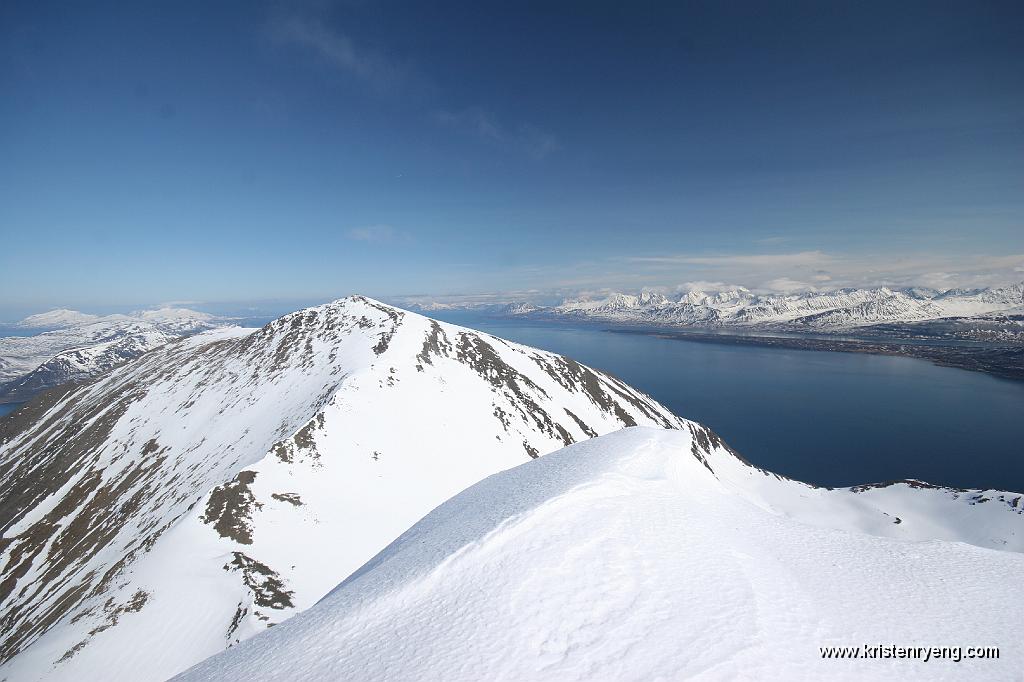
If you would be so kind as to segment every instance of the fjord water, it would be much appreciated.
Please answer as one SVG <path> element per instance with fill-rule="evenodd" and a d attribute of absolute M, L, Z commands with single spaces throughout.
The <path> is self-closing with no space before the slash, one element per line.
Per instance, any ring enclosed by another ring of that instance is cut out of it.
<path fill-rule="evenodd" d="M 3 417 L 15 411 L 25 403 L 0 403 L 0 417 Z"/>
<path fill-rule="evenodd" d="M 551 324 L 500 319 L 455 312 L 430 313 L 435 317 L 484 331 L 518 342 L 561 353 L 614 375 L 655 398 L 678 415 L 707 424 L 752 463 L 790 477 L 823 486 L 844 486 L 911 478 L 954 487 L 989 488 L 1024 492 L 1024 384 L 980 373 L 938 366 L 913 358 L 694 342 Z"/>

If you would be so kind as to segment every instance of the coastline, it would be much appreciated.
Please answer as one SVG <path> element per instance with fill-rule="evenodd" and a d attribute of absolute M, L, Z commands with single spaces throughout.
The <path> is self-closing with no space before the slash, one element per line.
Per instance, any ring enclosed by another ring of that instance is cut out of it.
<path fill-rule="evenodd" d="M 604 331 L 618 333 L 647 335 L 662 338 L 707 343 L 784 348 L 782 349 L 872 354 L 908 357 L 930 361 L 936 365 L 986 373 L 999 378 L 1024 382 L 1024 345 L 993 345 L 929 344 L 892 341 L 879 341 L 844 338 L 840 339 L 828 339 L 817 337 L 783 336 L 766 336 L 675 330 L 660 328 L 605 327 Z"/>

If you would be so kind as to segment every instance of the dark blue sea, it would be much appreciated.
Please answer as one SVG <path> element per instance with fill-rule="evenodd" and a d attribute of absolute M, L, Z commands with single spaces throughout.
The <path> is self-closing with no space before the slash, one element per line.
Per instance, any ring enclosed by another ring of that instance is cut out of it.
<path fill-rule="evenodd" d="M 911 478 L 958 487 L 993 488 L 1024 492 L 1024 382 L 999 379 L 982 373 L 939 366 L 914 358 L 694 342 L 514 320 L 495 319 L 464 313 L 430 313 L 436 317 L 498 335 L 511 340 L 561 353 L 613 374 L 654 397 L 677 414 L 709 425 L 751 462 L 784 475 L 819 485 L 838 486 Z"/>

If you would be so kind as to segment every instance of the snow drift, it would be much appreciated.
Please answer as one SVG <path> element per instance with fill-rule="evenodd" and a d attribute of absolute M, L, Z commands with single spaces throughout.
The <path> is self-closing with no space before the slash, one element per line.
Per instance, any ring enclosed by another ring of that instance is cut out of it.
<path fill-rule="evenodd" d="M 1024 603 L 1018 577 L 1024 568 L 1024 554 L 978 547 L 974 533 L 1020 536 L 1020 501 L 994 503 L 991 524 L 941 526 L 946 515 L 932 516 L 935 528 L 892 520 L 884 527 L 874 523 L 883 513 L 868 492 L 814 490 L 746 466 L 720 446 L 705 447 L 706 432 L 698 428 L 673 431 L 637 427 L 578 444 L 481 481 L 434 510 L 306 613 L 196 666 L 176 680 L 430 680 L 873 679 L 898 676 L 903 679 L 1013 678 L 1024 666 L 1018 620 Z M 997 660 L 826 660 L 819 646 L 1000 646 Z M 784 510 L 763 493 L 770 490 L 796 505 Z M 912 507 L 917 491 L 908 486 L 899 493 Z M 949 512 L 961 507 L 946 494 L 942 499 Z"/>

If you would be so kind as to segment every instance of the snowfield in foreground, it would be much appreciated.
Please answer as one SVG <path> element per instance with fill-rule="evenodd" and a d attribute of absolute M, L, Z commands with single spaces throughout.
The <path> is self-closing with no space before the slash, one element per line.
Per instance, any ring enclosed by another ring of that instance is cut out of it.
<path fill-rule="evenodd" d="M 1020 501 L 992 500 L 989 523 L 959 523 L 974 505 L 937 491 L 904 486 L 890 497 L 945 507 L 932 528 L 919 528 L 900 539 L 892 537 L 904 522 L 874 525 L 879 499 L 868 492 L 816 490 L 754 469 L 720 447 L 705 457 L 693 442 L 699 432 L 636 427 L 583 442 L 485 479 L 438 507 L 306 612 L 187 671 L 177 680 L 422 680 L 881 679 L 1019 679 L 1024 660 L 1019 618 L 1024 609 L 1023 554 L 969 545 L 971 533 L 1004 533 L 1019 543 Z M 819 646 L 999 646 L 999 660 L 822 660 Z"/>

